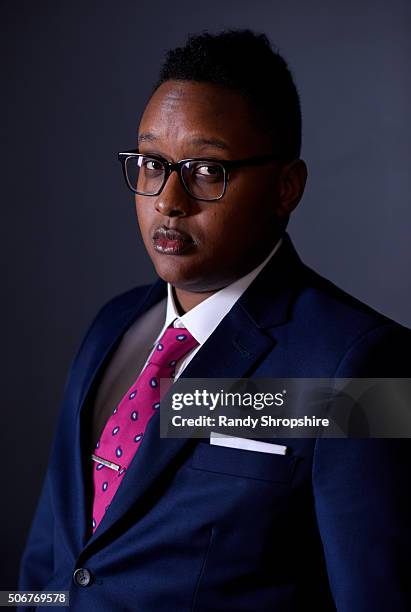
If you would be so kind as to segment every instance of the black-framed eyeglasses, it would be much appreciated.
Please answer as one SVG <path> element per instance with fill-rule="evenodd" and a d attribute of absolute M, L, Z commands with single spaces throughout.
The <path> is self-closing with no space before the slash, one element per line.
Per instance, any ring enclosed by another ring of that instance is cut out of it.
<path fill-rule="evenodd" d="M 278 160 L 278 156 L 270 155 L 259 156 L 238 160 L 219 160 L 203 158 L 189 158 L 172 163 L 160 156 L 154 154 L 148 155 L 142 154 L 137 150 L 118 152 L 118 158 L 121 163 L 126 183 L 130 190 L 139 195 L 150 196 L 156 196 L 160 194 L 172 172 L 176 171 L 185 190 L 193 198 L 205 201 L 213 201 L 221 199 L 226 191 L 229 172 L 233 169 L 245 166 L 262 165 L 274 160 Z"/>

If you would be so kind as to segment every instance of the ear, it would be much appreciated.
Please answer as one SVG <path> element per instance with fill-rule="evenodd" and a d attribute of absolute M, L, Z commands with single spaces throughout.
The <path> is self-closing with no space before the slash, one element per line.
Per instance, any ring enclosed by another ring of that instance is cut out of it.
<path fill-rule="evenodd" d="M 281 219 L 285 219 L 297 206 L 304 192 L 308 174 L 305 162 L 301 159 L 296 159 L 289 163 L 282 166 L 280 170 L 279 181 L 279 205 L 277 209 Z"/>

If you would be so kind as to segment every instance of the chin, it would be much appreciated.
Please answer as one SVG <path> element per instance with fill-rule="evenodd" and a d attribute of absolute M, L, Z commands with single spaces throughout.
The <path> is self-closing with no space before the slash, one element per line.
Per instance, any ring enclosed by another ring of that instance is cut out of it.
<path fill-rule="evenodd" d="M 164 281 L 177 286 L 181 283 L 187 282 L 187 273 L 190 279 L 190 272 L 178 262 L 179 257 L 175 256 L 175 257 L 167 255 L 160 255 L 153 258 L 153 262 L 157 275 Z"/>
<path fill-rule="evenodd" d="M 197 267 L 191 266 L 178 265 L 178 262 L 165 262 L 155 265 L 157 275 L 164 281 L 181 290 L 194 293 L 208 291 L 214 289 L 212 280 L 208 278 L 205 280 L 203 275 L 199 276 Z"/>

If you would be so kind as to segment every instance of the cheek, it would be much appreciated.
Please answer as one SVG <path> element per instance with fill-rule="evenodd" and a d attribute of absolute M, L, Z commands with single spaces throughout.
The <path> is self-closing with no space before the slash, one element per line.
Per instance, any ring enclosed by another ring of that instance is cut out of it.
<path fill-rule="evenodd" d="M 135 209 L 137 217 L 137 218 L 140 222 L 140 217 L 142 216 L 144 208 L 143 210 L 142 202 L 139 200 L 139 196 L 135 196 Z"/>
<path fill-rule="evenodd" d="M 236 221 L 237 227 L 241 227 L 241 231 L 245 234 L 250 235 L 259 236 L 267 233 L 272 225 L 277 223 L 277 211 L 279 204 L 279 199 L 277 186 L 277 182 L 274 176 L 266 175 L 256 177 L 254 181 L 238 181 L 235 186 L 233 184 L 232 194 L 235 201 Z"/>
<path fill-rule="evenodd" d="M 136 201 L 135 206 L 135 210 L 138 224 L 143 237 L 145 239 L 150 225 L 150 221 L 151 217 L 149 207 L 143 205 L 143 203 Z"/>
<path fill-rule="evenodd" d="M 198 215 L 197 220 L 197 235 L 199 240 L 205 245 L 210 254 L 215 251 L 220 249 L 223 243 L 231 240 L 230 235 L 234 221 L 230 212 L 222 202 L 220 202 L 207 209 L 203 215 Z"/>

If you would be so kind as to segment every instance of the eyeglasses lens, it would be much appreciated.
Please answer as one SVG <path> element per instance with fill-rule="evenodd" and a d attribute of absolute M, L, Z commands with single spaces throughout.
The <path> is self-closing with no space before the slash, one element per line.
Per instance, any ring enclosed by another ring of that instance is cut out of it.
<path fill-rule="evenodd" d="M 182 172 L 183 180 L 189 192 L 195 197 L 204 200 L 212 200 L 220 198 L 224 192 L 225 178 L 224 168 L 220 164 L 216 163 L 201 161 L 192 161 L 183 165 Z"/>
<path fill-rule="evenodd" d="M 128 183 L 131 188 L 141 194 L 150 195 L 154 195 L 158 193 L 161 188 L 164 181 L 165 169 L 162 163 L 158 160 L 143 156 L 135 156 L 127 158 L 125 166 Z"/>

